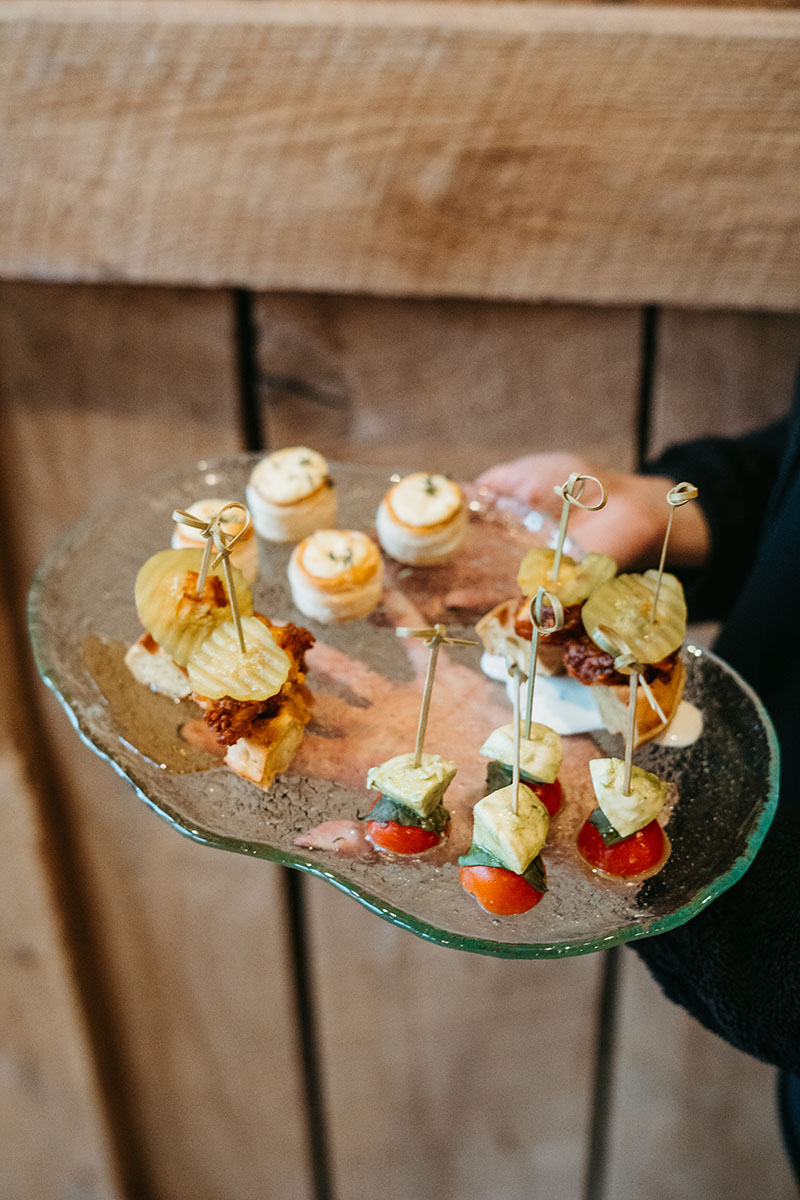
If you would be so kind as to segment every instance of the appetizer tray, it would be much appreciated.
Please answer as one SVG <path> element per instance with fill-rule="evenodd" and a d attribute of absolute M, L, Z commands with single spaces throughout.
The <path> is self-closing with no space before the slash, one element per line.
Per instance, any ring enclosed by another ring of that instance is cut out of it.
<path fill-rule="evenodd" d="M 687 698 L 703 712 L 703 734 L 683 750 L 651 745 L 639 749 L 634 761 L 673 782 L 677 799 L 665 811 L 671 854 L 660 872 L 642 881 L 614 881 L 593 873 L 577 855 L 575 835 L 594 804 L 586 765 L 593 756 L 622 752 L 621 739 L 605 734 L 566 736 L 562 805 L 543 852 L 550 889 L 536 909 L 517 917 L 492 917 L 459 884 L 457 858 L 470 844 L 472 806 L 484 793 L 486 762 L 477 751 L 490 730 L 512 719 L 505 687 L 481 673 L 479 647 L 447 646 L 440 653 L 425 748 L 458 763 L 458 773 L 445 798 L 453 819 L 449 839 L 423 856 L 408 859 L 379 853 L 365 840 L 359 820 L 376 796 L 364 789 L 367 768 L 413 747 L 428 651 L 420 641 L 395 637 L 394 627 L 445 623 L 452 636 L 471 637 L 476 618 L 516 591 L 515 574 L 525 548 L 554 541 L 555 522 L 473 493 L 467 542 L 447 566 L 411 569 L 388 561 L 383 603 L 371 617 L 338 626 L 322 626 L 295 611 L 285 576 L 291 546 L 259 545 L 261 574 L 253 589 L 254 607 L 274 620 L 304 623 L 318 639 L 307 659 L 316 712 L 292 767 L 265 793 L 181 738 L 181 728 L 200 714 L 196 706 L 154 694 L 132 680 L 122 661 L 126 649 L 141 633 L 133 600 L 135 575 L 148 556 L 170 545 L 173 511 L 206 496 L 240 500 L 257 455 L 243 455 L 171 469 L 120 495 L 71 529 L 43 560 L 32 586 L 28 609 L 38 671 L 60 699 L 82 739 L 131 783 L 140 798 L 181 833 L 207 845 L 267 859 L 317 875 L 387 920 L 441 945 L 501 957 L 538 958 L 585 953 L 669 929 L 688 920 L 743 875 L 766 833 L 777 803 L 777 747 L 771 725 L 757 697 L 732 670 L 712 654 L 688 643 L 682 650 L 688 675 Z M 374 532 L 375 511 L 392 478 L 383 468 L 330 464 L 339 492 L 340 526 Z"/>

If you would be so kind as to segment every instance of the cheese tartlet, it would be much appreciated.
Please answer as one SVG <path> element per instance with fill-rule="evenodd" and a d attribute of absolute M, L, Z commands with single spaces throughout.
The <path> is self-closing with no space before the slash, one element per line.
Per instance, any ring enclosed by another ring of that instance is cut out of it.
<path fill-rule="evenodd" d="M 383 563 L 377 546 L 367 535 L 359 531 L 339 530 L 318 530 L 295 546 L 288 565 L 288 578 L 295 605 L 302 613 L 323 623 L 343 622 L 366 616 L 376 608 L 381 600 L 383 576 Z"/>
<path fill-rule="evenodd" d="M 246 490 L 246 496 L 256 531 L 265 540 L 278 543 L 298 542 L 318 529 L 334 527 L 337 519 L 337 493 L 328 471 L 328 464 L 322 455 L 306 447 L 288 447 L 269 454 L 258 462 L 251 473 Z"/>
<path fill-rule="evenodd" d="M 231 563 L 240 570 L 247 583 L 254 583 L 259 573 L 257 542 L 252 524 L 245 534 L 236 543 L 230 555 Z M 172 548 L 204 548 L 204 539 L 200 530 L 187 525 L 177 524 L 174 529 L 171 542 Z M 186 511 L 203 520 L 209 521 L 223 508 L 234 501 L 208 498 L 199 500 L 190 505 Z M 238 534 L 245 524 L 240 510 L 231 509 L 222 519 L 222 527 L 225 533 L 232 536 Z"/>
<path fill-rule="evenodd" d="M 466 534 L 468 519 L 467 507 L 463 493 L 458 485 L 441 474 L 414 473 L 403 478 L 390 489 L 381 501 L 376 518 L 378 540 L 387 554 L 398 561 L 410 565 L 434 565 L 444 562 L 458 550 Z"/>

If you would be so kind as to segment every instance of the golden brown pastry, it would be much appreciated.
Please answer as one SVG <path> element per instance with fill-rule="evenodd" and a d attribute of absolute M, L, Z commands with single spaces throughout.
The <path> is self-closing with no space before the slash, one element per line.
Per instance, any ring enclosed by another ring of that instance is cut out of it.
<path fill-rule="evenodd" d="M 295 606 L 304 614 L 326 624 L 343 622 L 366 616 L 378 606 L 382 596 L 383 563 L 377 546 L 365 533 L 349 530 L 319 530 L 295 547 L 288 564 L 288 577 Z"/>
<path fill-rule="evenodd" d="M 462 490 L 456 483 L 439 474 L 414 473 L 403 478 L 390 489 L 381 502 L 376 517 L 376 527 L 379 541 L 385 552 L 396 560 L 409 565 L 434 565 L 444 562 L 456 552 L 464 540 L 468 522 L 468 510 Z"/>

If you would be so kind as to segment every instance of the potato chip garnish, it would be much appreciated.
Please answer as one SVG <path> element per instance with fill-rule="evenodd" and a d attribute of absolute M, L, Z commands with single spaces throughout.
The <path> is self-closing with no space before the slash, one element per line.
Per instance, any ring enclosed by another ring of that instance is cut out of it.
<path fill-rule="evenodd" d="M 209 571 L 201 596 L 196 590 L 203 554 L 202 549 L 172 549 L 162 551 L 148 559 L 139 571 L 135 586 L 135 601 L 139 619 L 155 640 L 180 666 L 185 666 L 190 656 L 219 624 L 231 618 L 231 610 L 221 570 Z M 233 568 L 233 580 L 241 614 L 250 616 L 253 610 L 251 593 L 238 569 Z"/>
<path fill-rule="evenodd" d="M 555 556 L 555 550 L 544 547 L 534 547 L 527 552 L 520 565 L 517 581 L 521 591 L 528 597 L 533 597 L 541 586 L 555 596 L 565 607 L 581 603 L 599 586 L 615 575 L 617 567 L 615 561 L 606 555 L 590 552 L 581 560 L 577 562 L 568 555 L 562 555 L 558 581 L 553 581 L 550 576 Z"/>
<path fill-rule="evenodd" d="M 581 615 L 586 632 L 600 648 L 612 653 L 599 627 L 608 626 L 623 639 L 636 659 L 642 663 L 656 663 L 680 648 L 685 636 L 687 612 L 682 585 L 674 575 L 666 573 L 662 576 L 656 618 L 652 621 L 652 611 L 659 571 L 649 570 L 643 574 L 623 574 L 601 585 L 584 604 Z"/>
<path fill-rule="evenodd" d="M 211 699 L 227 697 L 242 701 L 266 699 L 276 694 L 287 680 L 291 666 L 291 658 L 277 645 L 269 628 L 256 617 L 251 616 L 241 619 L 247 649 L 242 652 L 233 619 L 217 626 L 192 655 L 186 665 L 189 679 L 195 692 Z"/>

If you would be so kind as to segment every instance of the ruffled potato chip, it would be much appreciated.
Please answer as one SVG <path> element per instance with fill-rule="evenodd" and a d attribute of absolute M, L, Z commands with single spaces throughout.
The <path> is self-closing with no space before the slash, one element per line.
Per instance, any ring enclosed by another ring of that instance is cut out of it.
<path fill-rule="evenodd" d="M 666 573 L 662 576 L 655 621 L 651 620 L 653 601 L 658 578 L 657 570 L 649 570 L 643 574 L 623 574 L 605 583 L 595 591 L 585 603 L 581 613 L 584 626 L 591 639 L 609 653 L 615 654 L 616 650 L 604 637 L 599 627 L 608 627 L 623 639 L 633 655 L 641 663 L 656 663 L 679 648 L 685 638 L 687 613 L 682 585 L 674 575 Z"/>
<path fill-rule="evenodd" d="M 186 665 L 190 682 L 195 692 L 211 699 L 227 697 L 242 701 L 267 699 L 279 692 L 289 675 L 292 659 L 277 645 L 269 628 L 255 616 L 242 619 L 242 626 L 246 649 L 242 652 L 234 620 L 225 621 L 211 633 L 191 656 Z"/>
<path fill-rule="evenodd" d="M 534 547 L 527 552 L 522 561 L 518 573 L 517 582 L 524 595 L 531 597 L 535 596 L 540 586 L 559 599 L 564 607 L 582 603 L 599 586 L 614 576 L 617 569 L 615 561 L 606 555 L 591 552 L 578 562 L 567 555 L 562 555 L 558 578 L 555 582 L 550 575 L 554 562 L 555 550 L 544 547 Z"/>
<path fill-rule="evenodd" d="M 202 596 L 197 594 L 197 584 L 203 553 L 202 549 L 170 549 L 158 553 L 147 560 L 138 573 L 135 586 L 135 601 L 139 619 L 155 640 L 180 666 L 186 666 L 188 659 L 217 626 L 232 617 L 225 584 L 220 568 L 208 574 Z M 253 610 L 251 593 L 240 571 L 233 567 L 232 574 L 241 616 L 250 616 Z"/>

